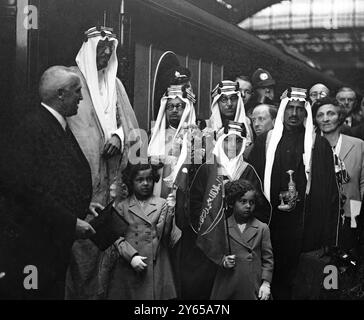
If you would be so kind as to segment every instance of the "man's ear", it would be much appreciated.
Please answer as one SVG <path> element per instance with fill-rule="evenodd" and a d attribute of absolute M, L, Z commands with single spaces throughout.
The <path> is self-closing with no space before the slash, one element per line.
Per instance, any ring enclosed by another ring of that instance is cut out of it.
<path fill-rule="evenodd" d="M 273 127 L 275 125 L 275 121 L 276 119 L 275 117 L 272 121 Z"/>

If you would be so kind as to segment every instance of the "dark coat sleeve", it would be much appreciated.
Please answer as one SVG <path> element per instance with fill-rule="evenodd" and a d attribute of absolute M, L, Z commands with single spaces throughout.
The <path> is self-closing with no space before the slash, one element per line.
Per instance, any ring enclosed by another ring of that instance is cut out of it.
<path fill-rule="evenodd" d="M 258 174 L 261 180 L 263 181 L 264 177 L 265 166 L 266 156 L 266 145 L 267 133 L 265 133 L 257 137 L 247 159 L 247 162 L 252 165 Z"/>

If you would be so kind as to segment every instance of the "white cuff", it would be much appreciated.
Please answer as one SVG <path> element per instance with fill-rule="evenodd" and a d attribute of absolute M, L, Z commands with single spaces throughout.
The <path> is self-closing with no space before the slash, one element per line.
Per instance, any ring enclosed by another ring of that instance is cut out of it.
<path fill-rule="evenodd" d="M 119 128 L 112 133 L 112 135 L 117 135 L 119 138 L 121 143 L 120 150 L 122 152 L 124 148 L 124 139 L 125 137 L 124 132 L 122 127 Z"/>

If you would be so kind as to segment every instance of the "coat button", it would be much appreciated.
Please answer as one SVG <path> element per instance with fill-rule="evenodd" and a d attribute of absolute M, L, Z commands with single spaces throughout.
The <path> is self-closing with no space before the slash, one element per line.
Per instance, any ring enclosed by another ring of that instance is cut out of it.
<path fill-rule="evenodd" d="M 135 233 L 135 236 L 138 236 L 138 233 Z"/>

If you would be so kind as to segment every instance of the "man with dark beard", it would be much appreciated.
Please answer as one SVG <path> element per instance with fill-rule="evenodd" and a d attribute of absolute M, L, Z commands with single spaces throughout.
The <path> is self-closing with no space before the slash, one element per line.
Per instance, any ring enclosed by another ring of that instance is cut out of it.
<path fill-rule="evenodd" d="M 272 294 L 275 299 L 292 299 L 293 282 L 296 274 L 300 253 L 319 249 L 325 246 L 335 245 L 337 241 L 337 232 L 339 212 L 339 200 L 331 148 L 325 139 L 320 136 L 314 134 L 311 107 L 306 98 L 306 89 L 290 88 L 283 94 L 274 129 L 258 137 L 248 160 L 255 168 L 263 181 L 265 195 L 270 200 L 273 211 L 270 225 L 272 243 L 275 260 L 275 266 L 272 284 Z"/>

